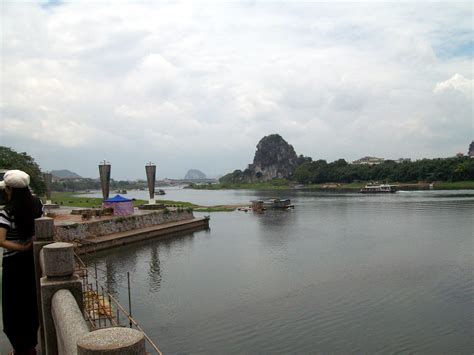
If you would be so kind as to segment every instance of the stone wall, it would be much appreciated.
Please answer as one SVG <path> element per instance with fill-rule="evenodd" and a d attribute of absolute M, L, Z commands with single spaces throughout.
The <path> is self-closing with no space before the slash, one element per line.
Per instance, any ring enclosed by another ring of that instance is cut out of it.
<path fill-rule="evenodd" d="M 146 214 L 140 215 L 117 217 L 106 220 L 90 221 L 82 223 L 77 223 L 69 225 L 55 226 L 56 232 L 55 239 L 59 241 L 75 241 L 89 238 L 96 237 L 122 232 L 149 227 L 165 223 L 187 220 L 194 218 L 192 211 L 185 210 L 169 211 L 166 213 L 163 210 L 159 211 L 154 211 Z"/>

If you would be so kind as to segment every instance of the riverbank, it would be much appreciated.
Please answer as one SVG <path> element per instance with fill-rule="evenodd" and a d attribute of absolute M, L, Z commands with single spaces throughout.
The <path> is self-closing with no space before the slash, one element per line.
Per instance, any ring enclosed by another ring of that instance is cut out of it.
<path fill-rule="evenodd" d="M 156 238 L 168 238 L 172 236 L 204 229 L 209 229 L 209 217 L 202 217 L 193 219 L 171 222 L 127 231 L 119 232 L 101 236 L 87 238 L 76 244 L 78 254 L 87 254 L 89 253 L 121 246 L 145 240 L 148 240 Z"/>
<path fill-rule="evenodd" d="M 52 202 L 60 206 L 65 206 L 83 208 L 101 208 L 102 204 L 102 198 L 89 197 L 85 196 L 81 196 L 82 192 L 58 192 L 52 194 Z M 194 204 L 189 202 L 168 200 L 157 199 L 155 203 L 162 204 L 166 207 L 173 207 L 190 208 L 197 212 L 231 212 L 242 205 L 223 205 L 205 206 Z M 137 207 L 148 203 L 149 202 L 141 199 L 132 199 L 134 207 Z"/>
<path fill-rule="evenodd" d="M 306 190 L 348 192 L 357 192 L 370 182 L 338 183 L 309 184 L 305 185 L 292 183 L 286 180 L 279 179 L 275 182 L 247 183 L 225 183 L 198 185 L 194 184 L 189 185 L 187 188 L 199 190 L 287 190 L 291 189 Z M 467 190 L 474 189 L 474 181 L 445 182 L 437 181 L 432 183 L 425 182 L 409 183 L 389 183 L 397 186 L 398 190 L 427 190 L 431 189 L 436 190 Z"/>

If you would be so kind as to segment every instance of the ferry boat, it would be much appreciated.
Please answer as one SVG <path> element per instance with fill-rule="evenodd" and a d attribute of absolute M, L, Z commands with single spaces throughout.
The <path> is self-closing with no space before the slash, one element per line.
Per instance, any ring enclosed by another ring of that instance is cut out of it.
<path fill-rule="evenodd" d="M 394 193 L 397 191 L 395 185 L 383 184 L 369 184 L 364 187 L 365 188 L 360 189 L 360 193 Z"/>
<path fill-rule="evenodd" d="M 164 190 L 162 189 L 160 189 L 157 191 L 157 195 L 165 195 L 166 194 Z"/>

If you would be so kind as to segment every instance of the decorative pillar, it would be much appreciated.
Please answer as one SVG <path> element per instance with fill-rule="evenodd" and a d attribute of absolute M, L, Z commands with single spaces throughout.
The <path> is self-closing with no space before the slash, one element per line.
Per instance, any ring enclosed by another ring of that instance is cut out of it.
<path fill-rule="evenodd" d="M 51 192 L 52 178 L 52 174 L 50 173 L 43 173 L 43 179 L 45 183 L 46 191 L 46 204 L 48 205 L 52 204 L 51 199 Z"/>
<path fill-rule="evenodd" d="M 33 244 L 36 284 L 37 296 L 38 314 L 40 322 L 42 322 L 43 316 L 43 309 L 41 297 L 41 283 L 40 281 L 43 276 L 40 259 L 40 253 L 43 247 L 54 242 L 54 236 L 55 230 L 53 218 L 46 217 L 42 217 L 35 220 L 35 235 L 36 239 Z M 40 326 L 40 337 L 41 341 L 39 342 L 41 350 L 41 354 L 46 354 L 45 341 L 45 336 L 44 327 Z"/>
<path fill-rule="evenodd" d="M 109 163 L 104 160 L 102 164 L 100 165 L 99 166 L 99 171 L 102 190 L 103 198 L 103 200 L 107 200 L 109 197 L 110 177 L 111 167 L 110 163 Z"/>
<path fill-rule="evenodd" d="M 155 204 L 156 202 L 154 198 L 155 190 L 156 171 L 156 167 L 153 163 L 149 162 L 145 167 L 146 172 L 150 199 L 149 200 L 149 204 Z"/>

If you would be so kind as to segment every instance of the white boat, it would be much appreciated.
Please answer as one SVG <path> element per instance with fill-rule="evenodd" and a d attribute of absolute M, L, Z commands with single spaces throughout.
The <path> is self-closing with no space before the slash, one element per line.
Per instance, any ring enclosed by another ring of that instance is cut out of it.
<path fill-rule="evenodd" d="M 360 193 L 394 193 L 397 191 L 395 185 L 383 184 L 369 184 L 364 187 L 365 188 L 360 189 Z"/>

